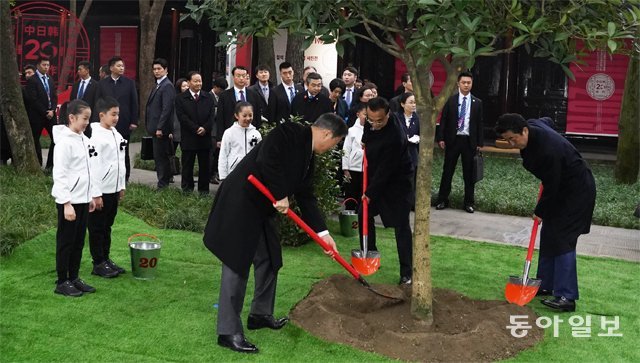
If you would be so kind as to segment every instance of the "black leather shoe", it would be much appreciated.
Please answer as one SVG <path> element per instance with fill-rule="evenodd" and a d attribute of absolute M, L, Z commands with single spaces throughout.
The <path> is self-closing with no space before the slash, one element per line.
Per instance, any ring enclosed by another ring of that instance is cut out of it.
<path fill-rule="evenodd" d="M 412 280 L 411 277 L 403 276 L 400 280 L 399 285 L 410 285 L 412 284 Z"/>
<path fill-rule="evenodd" d="M 83 295 L 83 292 L 74 286 L 75 285 L 68 280 L 58 284 L 55 289 L 54 292 L 61 295 L 73 297 L 78 297 Z"/>
<path fill-rule="evenodd" d="M 96 291 L 97 290 L 93 287 L 85 283 L 82 279 L 78 278 L 76 278 L 76 279 L 72 281 L 72 283 L 76 288 L 84 293 L 92 293 Z"/>
<path fill-rule="evenodd" d="M 250 330 L 254 330 L 264 328 L 269 328 L 275 330 L 283 328 L 290 319 L 287 317 L 276 319 L 271 315 L 263 315 L 249 314 L 247 324 L 247 328 Z"/>
<path fill-rule="evenodd" d="M 441 202 L 436 205 L 436 210 L 442 210 L 447 208 L 448 206 L 449 205 L 445 202 Z"/>
<path fill-rule="evenodd" d="M 107 259 L 106 262 L 111 268 L 112 270 L 117 271 L 118 274 L 122 274 L 126 272 L 124 268 L 121 267 L 114 263 L 111 259 Z"/>
<path fill-rule="evenodd" d="M 237 352 L 248 353 L 258 353 L 259 351 L 257 347 L 245 339 L 244 334 L 237 334 L 233 335 L 218 335 L 218 345 L 225 347 Z"/>
<path fill-rule="evenodd" d="M 557 297 L 553 299 L 545 299 L 541 301 L 543 305 L 550 307 L 550 308 L 564 312 L 574 312 L 576 308 L 575 301 L 569 300 L 562 296 L 561 297 Z"/>
<path fill-rule="evenodd" d="M 118 271 L 114 270 L 108 263 L 109 262 L 105 261 L 97 265 L 94 265 L 92 272 L 93 275 L 97 275 L 101 277 L 108 278 L 112 278 L 118 276 Z"/>
<path fill-rule="evenodd" d="M 541 289 L 540 288 L 536 294 L 536 296 L 551 296 L 553 295 L 553 291 L 551 290 Z"/>
<path fill-rule="evenodd" d="M 470 205 L 466 205 L 464 208 L 465 211 L 469 213 L 474 213 L 474 207 Z"/>

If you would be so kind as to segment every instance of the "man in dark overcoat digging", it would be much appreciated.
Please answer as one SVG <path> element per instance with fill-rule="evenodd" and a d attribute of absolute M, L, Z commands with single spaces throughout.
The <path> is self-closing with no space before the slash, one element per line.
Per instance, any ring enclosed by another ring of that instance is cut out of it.
<path fill-rule="evenodd" d="M 217 328 L 218 344 L 235 351 L 251 353 L 258 352 L 258 348 L 246 340 L 240 317 L 243 305 L 250 268 L 254 265 L 255 290 L 247 325 L 250 330 L 263 328 L 280 329 L 287 323 L 287 318 L 277 319 L 273 316 L 278 269 L 283 265 L 276 212 L 286 213 L 289 206 L 288 197 L 294 196 L 303 218 L 315 232 L 335 250 L 335 242 L 329 234 L 313 193 L 314 155 L 327 152 L 343 139 L 348 130 L 343 120 L 334 114 L 322 114 L 310 127 L 295 123 L 286 123 L 274 129 L 241 161 L 220 186 L 217 192 L 204 234 L 204 245 L 223 262 L 222 269 Z M 277 202 L 273 204 L 246 180 L 251 173 L 271 191 Z"/>
<path fill-rule="evenodd" d="M 572 144 L 553 129 L 553 121 L 549 118 L 534 119 L 526 121 L 520 114 L 504 114 L 499 118 L 495 129 L 497 133 L 520 151 L 524 167 L 542 182 L 543 192 L 535 208 L 533 218 L 540 220 L 542 224 L 540 243 L 540 255 L 536 277 L 542 280 L 538 295 L 552 295 L 555 297 L 541 301 L 545 305 L 558 311 L 575 311 L 575 300 L 579 299 L 576 263 L 576 248 L 578 236 L 589 233 L 595 203 L 596 193 L 595 181 L 589 166 Z"/>

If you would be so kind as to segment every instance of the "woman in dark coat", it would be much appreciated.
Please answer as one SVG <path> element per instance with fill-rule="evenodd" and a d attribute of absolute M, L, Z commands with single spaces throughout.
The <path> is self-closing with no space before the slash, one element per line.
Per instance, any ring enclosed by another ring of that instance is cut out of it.
<path fill-rule="evenodd" d="M 402 111 L 396 113 L 396 116 L 406 134 L 408 142 L 408 150 L 414 172 L 412 188 L 412 206 L 415 206 L 415 190 L 417 171 L 420 136 L 420 129 L 419 118 L 416 112 L 416 102 L 414 94 L 410 92 L 406 92 L 400 95 L 399 102 Z"/>
<path fill-rule="evenodd" d="M 576 246 L 578 237 L 589 232 L 595 203 L 596 191 L 595 181 L 588 165 L 573 145 L 553 129 L 553 121 L 549 118 L 525 121 L 520 114 L 505 114 L 499 118 L 495 131 L 520 151 L 524 167 L 541 181 L 544 189 L 534 211 L 534 218 L 542 221 L 540 244 L 540 256 L 537 276 L 542 282 L 538 295 L 554 295 L 554 299 L 543 300 L 542 303 L 554 309 L 565 311 L 575 311 L 575 300 L 579 299 L 576 266 Z"/>

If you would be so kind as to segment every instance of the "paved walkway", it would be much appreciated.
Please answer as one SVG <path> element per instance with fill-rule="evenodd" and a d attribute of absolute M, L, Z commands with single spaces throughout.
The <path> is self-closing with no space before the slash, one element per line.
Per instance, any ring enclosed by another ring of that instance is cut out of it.
<path fill-rule="evenodd" d="M 462 210 L 448 209 L 437 211 L 432 207 L 430 231 L 434 235 L 451 236 L 471 240 L 527 247 L 533 221 L 530 218 L 479 212 L 469 214 Z M 589 234 L 580 236 L 576 252 L 581 255 L 611 257 L 640 263 L 640 230 L 634 230 L 593 225 Z M 133 169 L 129 181 L 154 186 L 157 182 L 156 173 L 152 171 Z M 132 156 L 139 152 L 140 143 L 132 143 L 130 152 Z M 176 176 L 173 186 L 180 188 L 180 176 Z M 210 184 L 213 193 L 218 189 L 216 185 Z M 379 218 L 376 223 L 381 225 Z"/>

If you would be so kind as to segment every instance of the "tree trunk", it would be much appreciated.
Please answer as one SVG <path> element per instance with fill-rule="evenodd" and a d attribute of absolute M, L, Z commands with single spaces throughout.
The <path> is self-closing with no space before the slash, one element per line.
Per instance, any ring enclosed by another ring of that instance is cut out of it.
<path fill-rule="evenodd" d="M 4 42 L 3 48 L 0 54 L 0 84 L 0 108 L 12 153 L 12 164 L 19 172 L 34 175 L 38 175 L 42 173 L 35 151 L 35 147 L 31 129 L 25 109 L 18 76 L 19 72 L 16 60 L 17 58 L 9 1 L 0 1 L 0 37 Z"/>
<path fill-rule="evenodd" d="M 270 72 L 270 81 L 272 85 L 276 85 L 277 81 L 276 74 L 277 70 L 275 67 L 275 55 L 273 37 L 269 36 L 270 37 L 254 37 L 257 43 L 258 49 L 258 65 L 265 65 L 269 68 Z"/>
<path fill-rule="evenodd" d="M 302 77 L 304 66 L 304 49 L 302 48 L 304 40 L 304 36 L 300 35 L 296 35 L 288 34 L 285 57 L 286 61 L 290 62 L 294 71 L 294 82 L 298 83 L 302 81 Z"/>
<path fill-rule="evenodd" d="M 615 177 L 618 182 L 628 184 L 632 184 L 638 181 L 640 165 L 639 161 L 640 153 L 640 81 L 640 57 L 637 53 L 633 53 L 630 57 L 627 73 L 619 121 L 618 141 L 615 171 Z"/>
<path fill-rule="evenodd" d="M 66 86 L 66 81 L 73 72 L 75 68 L 75 57 L 77 46 L 77 39 L 80 32 L 80 28 L 73 17 L 69 21 L 69 34 L 67 46 L 60 73 L 60 80 L 58 83 L 58 93 L 63 92 Z M 83 7 L 80 15 L 78 18 L 79 23 L 83 24 L 93 0 L 86 0 Z M 69 9 L 74 18 L 77 14 L 76 10 L 77 6 L 76 7 L 77 0 L 70 0 L 70 4 Z"/>
<path fill-rule="evenodd" d="M 159 25 L 166 0 L 153 0 L 153 4 L 151 4 L 152 0 L 139 0 L 140 20 L 140 46 L 138 70 L 139 79 L 140 111 L 139 128 L 145 129 L 145 122 L 146 102 L 154 86 L 155 81 L 152 72 L 152 63 L 155 56 L 155 51 L 157 31 Z M 175 67 L 175 65 L 170 64 L 169 67 Z"/>

